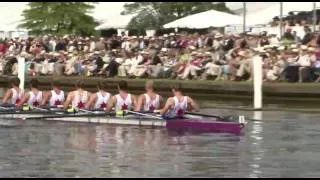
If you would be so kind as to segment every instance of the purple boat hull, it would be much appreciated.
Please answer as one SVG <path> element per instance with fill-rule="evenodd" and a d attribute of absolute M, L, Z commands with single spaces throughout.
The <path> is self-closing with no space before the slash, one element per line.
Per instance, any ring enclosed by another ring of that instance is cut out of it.
<path fill-rule="evenodd" d="M 212 120 L 194 119 L 175 119 L 173 120 L 168 120 L 166 125 L 167 129 L 171 130 L 194 131 L 205 132 L 226 133 L 230 133 L 238 135 L 240 135 L 241 131 L 245 125 L 237 122 L 228 122 Z"/>

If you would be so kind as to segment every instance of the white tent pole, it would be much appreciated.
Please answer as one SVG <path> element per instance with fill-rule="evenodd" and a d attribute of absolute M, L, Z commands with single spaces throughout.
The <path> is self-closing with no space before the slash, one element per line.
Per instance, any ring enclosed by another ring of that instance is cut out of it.
<path fill-rule="evenodd" d="M 243 2 L 243 32 L 247 31 L 246 30 L 246 2 Z"/>
<path fill-rule="evenodd" d="M 317 31 L 316 30 L 317 17 L 316 10 L 316 2 L 313 2 L 313 32 Z"/>
<path fill-rule="evenodd" d="M 22 89 L 24 89 L 25 79 L 25 58 L 21 57 L 19 57 L 18 60 L 18 77 L 20 80 L 20 86 L 18 86 Z"/>
<path fill-rule="evenodd" d="M 283 34 L 283 2 L 280 2 L 280 27 L 279 25 L 280 29 L 280 40 L 282 38 Z"/>

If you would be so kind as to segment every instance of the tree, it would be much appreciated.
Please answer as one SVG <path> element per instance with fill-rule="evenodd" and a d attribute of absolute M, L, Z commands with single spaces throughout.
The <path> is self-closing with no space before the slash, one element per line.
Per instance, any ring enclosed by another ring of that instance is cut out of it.
<path fill-rule="evenodd" d="M 163 25 L 170 22 L 175 20 L 181 18 L 194 14 L 213 9 L 216 10 L 230 13 L 234 13 L 227 7 L 226 7 L 225 3 L 199 2 L 136 2 L 124 5 L 125 10 L 121 14 L 123 15 L 137 13 L 137 15 L 129 22 L 128 28 L 146 29 L 150 28 L 151 29 L 159 29 Z"/>
<path fill-rule="evenodd" d="M 23 23 L 18 26 L 25 29 L 30 30 L 30 34 L 41 35 L 50 33 L 56 35 L 72 34 L 81 35 L 90 35 L 94 32 L 94 28 L 96 25 L 94 18 L 86 14 L 95 7 L 91 3 L 76 2 L 31 2 L 27 4 L 30 8 L 23 11 L 24 18 Z"/>

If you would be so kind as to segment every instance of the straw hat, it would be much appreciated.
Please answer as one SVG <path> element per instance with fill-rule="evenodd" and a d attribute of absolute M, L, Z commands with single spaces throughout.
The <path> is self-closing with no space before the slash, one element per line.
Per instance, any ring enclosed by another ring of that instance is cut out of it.
<path fill-rule="evenodd" d="M 193 51 L 189 54 L 194 55 L 198 54 L 197 53 L 196 51 Z"/>
<path fill-rule="evenodd" d="M 189 46 L 189 49 L 194 50 L 197 48 L 193 46 Z"/>
<path fill-rule="evenodd" d="M 219 33 L 218 33 L 213 37 L 215 38 L 219 38 L 223 37 L 223 35 Z"/>
<path fill-rule="evenodd" d="M 197 53 L 197 55 L 195 56 L 199 57 L 203 57 L 203 53 Z"/>
<path fill-rule="evenodd" d="M 281 46 L 276 49 L 280 51 L 281 51 L 285 49 L 285 47 L 283 46 Z"/>
<path fill-rule="evenodd" d="M 139 36 L 140 39 L 144 38 L 142 37 L 144 36 Z"/>
<path fill-rule="evenodd" d="M 207 56 L 211 56 L 211 52 L 207 52 L 209 51 L 205 52 L 206 57 Z"/>
<path fill-rule="evenodd" d="M 290 47 L 290 48 L 295 49 L 298 47 L 297 44 L 292 44 Z"/>
<path fill-rule="evenodd" d="M 163 37 L 167 38 L 168 36 L 168 34 L 164 34 Z"/>
<path fill-rule="evenodd" d="M 116 49 L 112 49 L 112 52 L 117 52 L 117 50 Z"/>
<path fill-rule="evenodd" d="M 292 49 L 291 51 L 295 53 L 298 53 L 300 51 L 297 49 Z"/>
<path fill-rule="evenodd" d="M 238 52 L 239 57 L 240 56 L 243 56 L 244 58 L 245 54 L 245 51 L 242 51 Z"/>
<path fill-rule="evenodd" d="M 95 51 L 94 54 L 97 55 L 99 54 L 99 51 Z"/>
<path fill-rule="evenodd" d="M 315 52 L 315 48 L 311 47 L 310 46 L 307 50 L 309 51 L 307 52 Z"/>
<path fill-rule="evenodd" d="M 309 48 L 305 45 L 302 45 L 300 48 L 303 50 L 307 50 Z"/>
<path fill-rule="evenodd" d="M 172 36 L 176 35 L 173 33 L 168 34 L 171 36 Z"/>
<path fill-rule="evenodd" d="M 163 52 L 167 52 L 167 48 L 162 48 L 161 51 Z"/>

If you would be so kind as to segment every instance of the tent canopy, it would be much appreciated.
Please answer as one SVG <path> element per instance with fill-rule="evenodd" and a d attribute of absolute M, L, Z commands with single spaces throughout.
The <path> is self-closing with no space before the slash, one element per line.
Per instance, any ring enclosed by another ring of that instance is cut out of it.
<path fill-rule="evenodd" d="M 212 10 L 208 10 L 210 11 L 207 11 L 191 15 L 188 16 L 174 21 L 164 25 L 163 27 L 166 28 L 190 28 L 199 29 L 213 27 L 223 27 L 227 25 L 234 24 L 241 24 L 242 20 L 241 16 L 231 14 L 223 12 Z"/>
<path fill-rule="evenodd" d="M 131 20 L 136 14 L 132 14 L 128 15 L 120 15 L 114 16 L 104 20 L 104 23 L 103 23 L 95 28 L 95 30 L 101 30 L 110 28 L 121 29 L 125 29 L 127 25 L 128 25 Z"/>
<path fill-rule="evenodd" d="M 246 20 L 246 24 L 249 25 L 265 24 L 269 22 L 276 16 L 280 17 L 280 2 L 279 4 L 272 6 L 264 10 L 253 13 L 247 15 Z M 309 11 L 313 10 L 313 2 L 283 2 L 283 16 L 289 15 L 288 14 L 289 12 L 294 11 Z"/>

